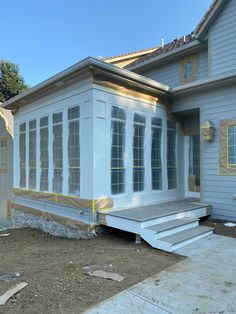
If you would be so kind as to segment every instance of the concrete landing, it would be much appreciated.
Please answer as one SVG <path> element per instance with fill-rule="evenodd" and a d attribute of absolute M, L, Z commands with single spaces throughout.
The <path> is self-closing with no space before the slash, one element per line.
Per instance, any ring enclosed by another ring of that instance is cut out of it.
<path fill-rule="evenodd" d="M 235 265 L 236 255 L 236 239 L 215 235 L 210 236 L 184 247 L 175 252 L 189 257 L 187 259 L 176 264 L 162 272 L 134 286 L 103 302 L 96 307 L 86 311 L 85 314 L 128 313 L 170 313 L 175 314 L 208 313 L 236 313 L 236 300 L 235 296 L 236 286 L 236 269 Z"/>

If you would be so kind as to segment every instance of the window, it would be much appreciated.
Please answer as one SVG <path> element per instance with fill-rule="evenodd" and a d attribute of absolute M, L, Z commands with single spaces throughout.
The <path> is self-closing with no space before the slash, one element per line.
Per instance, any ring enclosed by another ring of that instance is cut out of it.
<path fill-rule="evenodd" d="M 69 185 L 69 193 L 72 194 L 79 194 L 80 188 L 80 123 L 79 119 L 80 115 L 80 110 L 79 106 L 75 106 L 77 107 L 69 108 L 68 111 L 68 132 L 69 130 L 68 139 L 68 161 L 69 169 L 68 167 L 69 173 L 68 183 Z"/>
<path fill-rule="evenodd" d="M 126 117 L 124 109 L 112 106 L 111 117 L 111 131 L 112 135 L 111 152 L 111 193 L 116 194 L 125 193 L 125 167 L 124 163 L 125 145 L 125 129 Z"/>
<path fill-rule="evenodd" d="M 161 151 L 161 147 L 162 127 L 162 121 L 160 118 L 154 117 L 152 119 L 152 138 L 151 157 L 151 161 L 152 181 L 152 189 L 155 190 L 161 190 L 162 188 L 162 170 Z"/>
<path fill-rule="evenodd" d="M 63 172 L 63 139 L 63 124 L 62 126 L 63 117 L 62 112 L 58 113 L 54 113 L 53 116 L 53 168 L 54 166 L 53 173 L 53 192 L 58 193 L 62 193 Z"/>
<path fill-rule="evenodd" d="M 134 125 L 133 146 L 133 191 L 136 192 L 143 191 L 144 189 L 144 176 L 145 172 L 144 159 L 144 151 L 145 129 L 145 116 L 135 113 L 134 116 Z"/>
<path fill-rule="evenodd" d="M 36 187 L 36 120 L 33 120 L 29 122 L 29 151 L 28 149 L 29 157 L 29 188 L 31 189 L 35 189 Z"/>
<path fill-rule="evenodd" d="M 176 161 L 176 123 L 172 121 L 167 121 L 167 172 L 168 184 L 168 188 L 169 190 L 178 188 L 177 187 L 177 180 Z"/>
<path fill-rule="evenodd" d="M 7 139 L 0 138 L 0 171 L 6 171 L 7 169 Z"/>
<path fill-rule="evenodd" d="M 188 56 L 190 57 L 185 57 L 180 63 L 180 82 L 185 83 L 195 80 L 197 77 L 197 61 L 196 56 Z"/>
<path fill-rule="evenodd" d="M 48 117 L 44 117 L 40 119 L 40 166 L 41 170 L 40 181 L 40 190 L 43 191 L 48 191 L 48 170 L 49 166 L 48 147 Z"/>
<path fill-rule="evenodd" d="M 25 188 L 26 186 L 26 123 L 24 123 L 20 125 L 19 130 L 19 151 L 20 175 L 19 185 L 21 188 Z"/>
<path fill-rule="evenodd" d="M 236 166 L 236 126 L 232 126 L 228 127 L 228 165 L 231 166 Z"/>
<path fill-rule="evenodd" d="M 226 119 L 220 121 L 220 127 L 219 138 L 220 142 L 219 167 L 219 174 L 222 175 L 236 175 L 236 117 L 234 118 Z"/>

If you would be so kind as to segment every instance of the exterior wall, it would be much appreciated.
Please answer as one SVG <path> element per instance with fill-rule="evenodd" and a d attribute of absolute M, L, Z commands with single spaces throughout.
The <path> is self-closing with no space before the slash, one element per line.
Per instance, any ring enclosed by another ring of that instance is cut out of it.
<path fill-rule="evenodd" d="M 203 201 L 213 205 L 213 217 L 232 220 L 236 221 L 236 200 L 234 200 L 234 196 L 236 193 L 236 176 L 231 176 L 219 175 L 219 155 L 220 151 L 219 134 L 219 128 L 220 120 L 230 118 L 236 117 L 236 106 L 235 102 L 236 96 L 236 90 L 234 86 L 225 87 L 204 91 L 197 93 L 192 93 L 183 97 L 176 97 L 172 108 L 173 112 L 180 112 L 187 109 L 194 108 L 200 108 L 200 127 L 208 120 L 212 120 L 215 130 L 214 140 L 210 143 L 201 141 L 202 157 L 202 191 L 201 195 Z"/>
<path fill-rule="evenodd" d="M 181 154 L 183 142 L 181 140 L 180 129 L 178 125 L 177 138 L 177 184 L 178 188 L 175 190 L 167 190 L 166 157 L 166 124 L 167 112 L 164 105 L 151 103 L 149 101 L 129 96 L 122 95 L 121 93 L 102 87 L 95 85 L 93 94 L 94 110 L 94 175 L 95 189 L 94 198 L 107 197 L 112 197 L 114 200 L 114 208 L 130 207 L 154 203 L 181 198 L 184 196 L 183 171 L 183 164 Z M 114 105 L 124 108 L 126 113 L 126 133 L 125 156 L 126 179 L 125 182 L 125 193 L 116 195 L 111 194 L 110 170 L 111 160 L 111 107 Z M 146 117 L 145 146 L 145 187 L 143 192 L 133 192 L 132 170 L 133 164 L 132 156 L 133 136 L 133 113 L 143 113 Z M 163 118 L 162 158 L 163 172 L 163 191 L 153 191 L 151 184 L 151 117 L 156 115 Z"/>
<path fill-rule="evenodd" d="M 235 36 L 236 22 L 235 14 L 236 16 L 236 4 L 235 0 L 231 0 L 226 3 L 224 8 L 217 18 L 213 25 L 211 26 L 210 31 L 209 41 L 210 47 L 210 59 L 212 75 L 217 75 L 236 70 L 236 40 Z"/>
<path fill-rule="evenodd" d="M 142 73 L 142 75 L 157 81 L 168 85 L 169 86 L 174 87 L 182 84 L 180 81 L 180 63 L 182 59 L 183 58 L 179 59 L 179 60 L 162 65 L 156 66 L 155 69 Z M 208 74 L 208 54 L 207 49 L 196 54 L 197 62 L 197 80 L 200 80 L 204 78 L 207 78 Z"/>
<path fill-rule="evenodd" d="M 13 139 L 11 135 L 7 131 L 4 119 L 0 116 L 0 137 L 7 138 L 7 149 L 8 167 L 7 171 L 0 171 L 0 225 L 7 226 L 11 223 L 7 218 L 8 201 L 12 199 L 13 177 Z"/>
<path fill-rule="evenodd" d="M 14 151 L 14 165 L 15 169 L 14 176 L 14 187 L 19 188 L 19 125 L 25 122 L 28 130 L 30 120 L 36 119 L 39 127 L 40 118 L 48 115 L 49 121 L 49 187 L 48 192 L 52 192 L 53 167 L 52 140 L 53 142 L 52 121 L 52 115 L 56 112 L 63 112 L 63 153 L 64 157 L 63 162 L 63 181 L 62 194 L 68 195 L 68 180 L 67 139 L 68 126 L 66 117 L 68 108 L 80 105 L 80 147 L 83 147 L 80 150 L 80 195 L 75 195 L 85 199 L 93 199 L 94 194 L 93 169 L 93 117 L 92 94 L 92 86 L 89 78 L 81 82 L 65 88 L 61 88 L 61 90 L 39 100 L 23 106 L 15 117 L 14 126 L 15 130 Z M 52 212 L 56 214 L 63 215 L 68 214 L 86 223 L 91 223 L 91 210 L 82 210 L 70 208 L 54 203 L 47 202 L 36 199 L 30 199 L 26 197 L 22 197 L 16 196 L 15 202 L 31 207 Z M 36 190 L 40 190 L 39 182 L 40 174 L 40 154 L 37 154 L 37 171 L 36 175 L 37 179 Z M 37 128 L 37 138 L 36 151 L 40 152 L 39 129 Z M 26 169 L 28 162 L 28 145 L 26 145 Z M 26 183 L 26 189 L 29 189 L 29 181 L 27 178 Z M 27 134 L 26 139 L 26 143 L 28 143 L 29 137 Z M 26 177 L 28 177 L 28 171 L 26 171 Z"/>

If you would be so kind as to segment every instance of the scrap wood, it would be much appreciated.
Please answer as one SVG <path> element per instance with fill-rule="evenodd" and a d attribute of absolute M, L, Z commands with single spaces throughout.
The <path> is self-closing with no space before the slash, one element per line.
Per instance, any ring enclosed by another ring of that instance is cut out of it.
<path fill-rule="evenodd" d="M 6 233 L 4 234 L 0 234 L 0 237 L 5 237 L 10 235 L 10 233 Z"/>
<path fill-rule="evenodd" d="M 6 303 L 9 299 L 17 293 L 28 285 L 28 283 L 24 282 L 22 282 L 14 286 L 8 290 L 2 295 L 0 297 L 0 305 L 2 305 Z"/>
<path fill-rule="evenodd" d="M 107 272 L 99 270 L 95 270 L 97 271 L 87 273 L 91 276 L 99 277 L 101 278 L 113 280 L 119 282 L 120 282 L 126 278 L 120 275 L 115 273 Z"/>

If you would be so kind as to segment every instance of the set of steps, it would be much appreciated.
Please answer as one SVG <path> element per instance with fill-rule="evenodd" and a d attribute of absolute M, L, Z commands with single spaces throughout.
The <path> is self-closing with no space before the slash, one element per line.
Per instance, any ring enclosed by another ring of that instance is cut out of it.
<path fill-rule="evenodd" d="M 141 228 L 141 232 L 140 236 L 153 247 L 159 249 L 169 252 L 172 252 L 184 246 L 193 242 L 209 235 L 213 233 L 213 228 L 203 226 L 199 226 L 199 219 L 184 217 L 171 220 L 166 222 L 154 224 L 147 227 Z"/>

